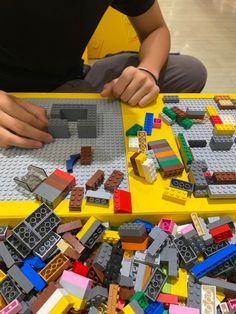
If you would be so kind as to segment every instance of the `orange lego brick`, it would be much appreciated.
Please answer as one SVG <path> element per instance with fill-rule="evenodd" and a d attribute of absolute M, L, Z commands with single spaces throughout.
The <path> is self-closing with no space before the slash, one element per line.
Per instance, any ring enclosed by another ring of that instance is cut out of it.
<path fill-rule="evenodd" d="M 158 158 L 161 158 L 173 155 L 174 155 L 176 154 L 172 151 L 174 150 L 168 150 L 170 151 L 159 152 L 161 153 L 157 153 L 154 155 Z"/>
<path fill-rule="evenodd" d="M 147 248 L 148 244 L 148 238 L 147 238 L 141 243 L 134 243 L 126 242 L 122 242 L 122 249 L 127 250 L 145 250 Z"/>
<path fill-rule="evenodd" d="M 107 314 L 112 314 L 116 313 L 117 303 L 119 290 L 119 286 L 116 284 L 110 284 L 109 289 L 108 301 L 107 306 Z"/>

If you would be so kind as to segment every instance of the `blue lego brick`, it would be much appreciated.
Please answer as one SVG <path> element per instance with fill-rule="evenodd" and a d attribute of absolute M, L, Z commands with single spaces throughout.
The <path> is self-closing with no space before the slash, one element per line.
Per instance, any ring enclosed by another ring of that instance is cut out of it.
<path fill-rule="evenodd" d="M 149 222 L 139 219 L 137 219 L 132 222 L 134 223 L 140 223 L 144 224 L 145 227 L 148 234 L 150 232 L 152 228 L 152 224 L 149 223 Z"/>
<path fill-rule="evenodd" d="M 66 166 L 67 172 L 72 173 L 73 173 L 73 167 L 76 162 L 80 159 L 80 154 L 78 153 L 73 155 L 72 155 L 69 157 L 71 158 L 66 161 Z"/>
<path fill-rule="evenodd" d="M 163 303 L 156 301 L 151 303 L 150 303 L 146 309 L 145 308 L 144 314 L 163 314 L 164 310 L 164 306 Z"/>
<path fill-rule="evenodd" d="M 191 271 L 196 278 L 198 279 L 202 277 L 209 272 L 210 272 L 218 266 L 228 260 L 236 256 L 236 246 L 234 245 L 228 245 L 228 246 L 216 253 L 212 255 L 203 261 L 197 264 L 191 268 Z"/>
<path fill-rule="evenodd" d="M 144 131 L 148 132 L 147 133 L 147 135 L 151 135 L 152 133 L 153 122 L 154 118 L 154 114 L 152 113 L 146 113 L 145 117 L 144 126 Z"/>
<path fill-rule="evenodd" d="M 24 264 L 21 268 L 22 273 L 23 273 L 34 286 L 34 289 L 37 291 L 41 291 L 46 287 L 46 283 L 38 273 L 28 264 Z"/>
<path fill-rule="evenodd" d="M 36 269 L 40 269 L 45 267 L 47 265 L 37 256 L 30 256 L 24 260 L 25 265 L 26 264 L 30 264 L 29 265 Z"/>

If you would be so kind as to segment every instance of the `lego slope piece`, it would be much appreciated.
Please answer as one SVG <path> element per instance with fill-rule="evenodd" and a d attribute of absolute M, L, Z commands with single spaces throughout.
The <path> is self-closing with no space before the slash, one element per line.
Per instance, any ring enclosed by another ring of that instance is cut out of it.
<path fill-rule="evenodd" d="M 131 193 L 126 191 L 120 190 L 115 190 L 114 195 L 114 212 L 117 213 L 132 213 L 132 212 Z"/>

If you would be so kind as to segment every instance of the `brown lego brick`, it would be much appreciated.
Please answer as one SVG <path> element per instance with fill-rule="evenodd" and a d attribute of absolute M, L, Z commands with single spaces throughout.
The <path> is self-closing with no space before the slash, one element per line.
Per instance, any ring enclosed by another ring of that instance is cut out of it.
<path fill-rule="evenodd" d="M 59 225 L 56 231 L 58 234 L 62 234 L 66 232 L 68 232 L 79 229 L 82 227 L 82 224 L 80 219 L 79 219 L 66 223 Z"/>
<path fill-rule="evenodd" d="M 144 275 L 142 283 L 142 290 L 144 290 L 146 286 L 149 281 L 152 274 L 152 267 L 151 267 L 148 265 L 146 265 L 145 268 Z"/>
<path fill-rule="evenodd" d="M 107 180 L 104 185 L 105 189 L 113 193 L 114 191 L 114 190 L 118 189 L 118 188 L 120 184 L 123 179 L 124 175 L 124 173 L 117 170 L 114 170 L 110 176 Z"/>
<path fill-rule="evenodd" d="M 83 146 L 81 147 L 80 158 L 80 164 L 83 165 L 90 165 L 92 161 L 92 151 L 91 146 Z"/>
<path fill-rule="evenodd" d="M 219 101 L 220 100 L 230 100 L 230 97 L 226 95 L 226 96 L 219 95 L 214 97 L 214 100 L 217 104 Z"/>
<path fill-rule="evenodd" d="M 123 242 L 138 243 L 143 243 L 147 237 L 147 236 L 146 232 L 145 234 L 142 235 L 144 236 L 136 236 L 138 237 L 132 236 L 120 236 L 120 240 Z"/>
<path fill-rule="evenodd" d="M 7 304 L 4 299 L 2 295 L 0 293 L 0 310 L 4 308 Z"/>
<path fill-rule="evenodd" d="M 135 159 L 140 153 L 138 152 L 134 153 L 130 158 L 131 164 L 135 175 L 139 176 L 139 172 L 137 167 Z"/>
<path fill-rule="evenodd" d="M 58 288 L 59 286 L 60 288 L 59 284 L 57 284 L 53 282 L 51 282 L 42 292 L 37 295 L 38 296 L 36 300 L 30 305 L 30 308 L 33 314 L 36 314 L 39 310 L 50 297 Z"/>
<path fill-rule="evenodd" d="M 86 190 L 96 190 L 102 183 L 104 179 L 104 171 L 100 170 L 96 170 L 98 171 L 87 181 L 86 186 Z"/>
<path fill-rule="evenodd" d="M 174 176 L 182 173 L 184 169 L 184 166 L 181 164 L 176 164 L 178 165 L 174 165 L 162 168 L 160 171 L 161 174 L 163 178 L 165 177 Z"/>
<path fill-rule="evenodd" d="M 80 255 L 84 250 L 85 248 L 84 247 L 80 242 L 80 241 L 75 238 L 70 232 L 66 232 L 62 237 L 66 242 L 67 240 L 67 244 L 68 242 Z"/>
<path fill-rule="evenodd" d="M 44 280 L 47 283 L 57 280 L 61 275 L 65 269 L 66 269 L 70 266 L 70 262 L 69 260 L 64 254 L 60 253 L 54 257 L 39 273 L 39 274 Z"/>
<path fill-rule="evenodd" d="M 176 113 L 178 119 L 181 120 L 182 120 L 187 117 L 187 113 L 179 108 L 175 106 L 176 107 L 172 107 L 171 110 Z"/>
<path fill-rule="evenodd" d="M 72 259 L 77 260 L 80 256 L 80 255 L 70 244 L 65 241 L 63 240 L 65 239 L 61 239 L 56 245 L 57 245 L 57 247 L 61 252 L 62 253 L 66 256 Z"/>
<path fill-rule="evenodd" d="M 109 289 L 108 301 L 107 306 L 107 314 L 112 314 L 116 313 L 117 301 L 118 300 L 119 286 L 116 284 L 110 284 Z"/>
<path fill-rule="evenodd" d="M 129 300 L 135 293 L 134 288 L 120 287 L 119 293 L 119 297 L 124 300 Z"/>
<path fill-rule="evenodd" d="M 150 145 L 148 142 L 148 145 L 149 149 L 153 149 L 154 150 L 160 148 L 168 147 L 169 148 L 170 147 L 168 143 L 167 142 L 165 143 Z"/>
<path fill-rule="evenodd" d="M 104 278 L 104 273 L 100 271 L 93 265 L 92 264 L 89 268 L 89 271 L 87 277 L 93 280 L 93 282 L 94 286 L 98 285 L 101 286 L 103 282 Z"/>
<path fill-rule="evenodd" d="M 203 115 L 199 115 L 189 114 L 188 112 L 187 117 L 187 118 L 191 119 L 195 119 L 202 120 L 205 118 L 205 114 Z"/>
<path fill-rule="evenodd" d="M 80 211 L 81 209 L 83 199 L 84 195 L 84 188 L 82 187 L 74 187 L 72 190 L 70 198 L 69 206 L 69 210 L 72 211 Z"/>
<path fill-rule="evenodd" d="M 213 174 L 213 178 L 215 182 L 215 183 L 220 184 L 236 184 L 236 172 L 214 172 Z"/>
<path fill-rule="evenodd" d="M 68 182 L 62 178 L 58 176 L 53 173 L 45 179 L 44 183 L 45 183 L 61 191 L 62 192 L 67 188 L 68 184 Z"/>

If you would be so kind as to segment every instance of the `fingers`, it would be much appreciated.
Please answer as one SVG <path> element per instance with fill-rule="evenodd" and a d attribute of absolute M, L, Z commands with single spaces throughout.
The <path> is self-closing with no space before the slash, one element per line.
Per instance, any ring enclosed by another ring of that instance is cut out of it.
<path fill-rule="evenodd" d="M 46 123 L 40 120 L 20 106 L 15 101 L 12 97 L 8 97 L 6 94 L 5 96 L 1 96 L 0 109 L 9 115 L 26 123 L 29 124 L 38 129 L 45 130 L 46 128 Z"/>
<path fill-rule="evenodd" d="M 0 111 L 0 116 L 1 126 L 9 130 L 10 130 L 19 135 L 26 138 L 30 138 L 37 141 L 42 142 L 49 143 L 53 140 L 52 139 L 51 135 L 47 133 L 37 129 L 28 124 L 9 115 L 3 111 Z"/>
<path fill-rule="evenodd" d="M 38 148 L 42 147 L 43 144 L 40 142 L 24 138 L 20 137 L 1 127 L 0 128 L 0 147 L 3 148 L 9 148 L 13 146 L 22 148 L 31 149 Z"/>
<path fill-rule="evenodd" d="M 40 121 L 44 123 L 45 126 L 47 126 L 48 119 L 47 118 L 47 113 L 46 109 L 35 105 L 22 99 L 18 99 L 20 98 L 13 97 L 15 102 L 35 117 L 39 119 L 40 119 Z"/>
<path fill-rule="evenodd" d="M 149 93 L 142 98 L 138 103 L 138 104 L 140 107 L 144 107 L 148 105 L 157 98 L 158 94 L 159 94 L 160 90 L 158 86 L 157 85 L 155 89 L 154 89 Z"/>
<path fill-rule="evenodd" d="M 123 71 L 121 75 L 116 81 L 113 87 L 113 95 L 117 98 L 121 98 L 121 96 L 132 81 L 134 77 L 135 73 L 137 69 L 133 67 L 129 66 L 131 67 L 128 67 Z"/>
<path fill-rule="evenodd" d="M 115 83 L 115 80 L 111 82 L 104 85 L 102 92 L 99 94 L 103 97 L 107 97 L 112 95 L 113 87 Z"/>

